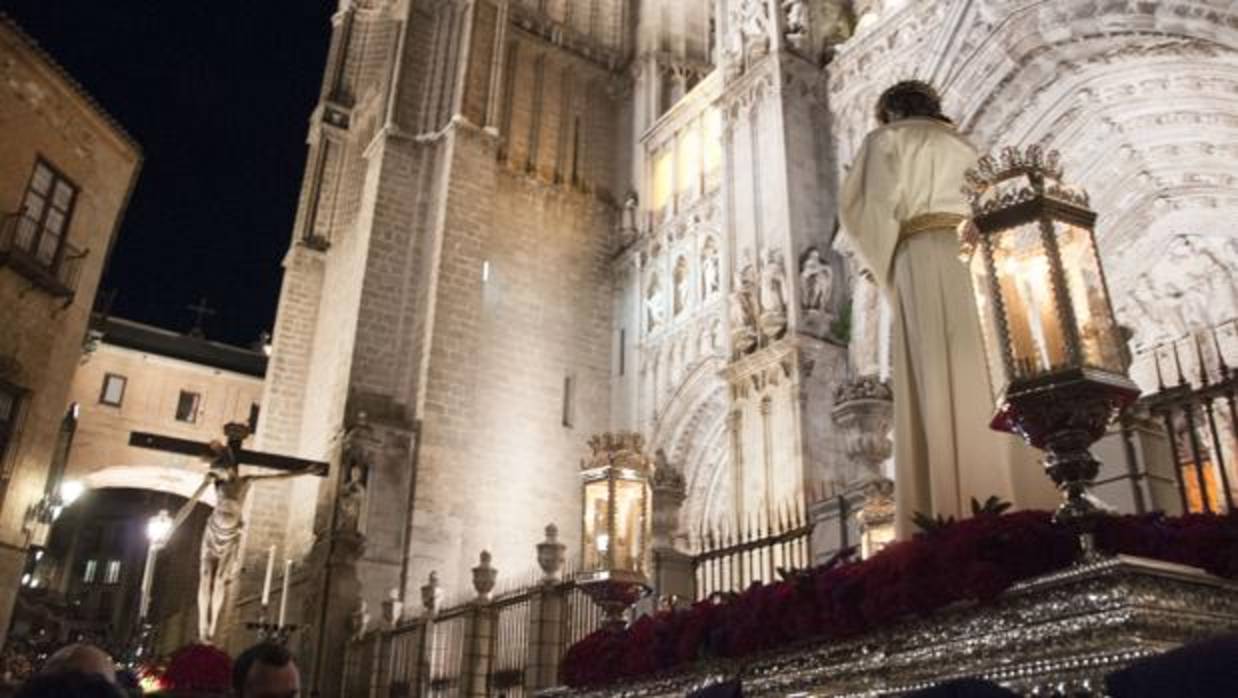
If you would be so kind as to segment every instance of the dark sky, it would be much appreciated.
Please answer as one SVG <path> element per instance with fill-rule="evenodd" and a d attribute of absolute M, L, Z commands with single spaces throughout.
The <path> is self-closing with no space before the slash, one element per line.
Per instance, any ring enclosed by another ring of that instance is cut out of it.
<path fill-rule="evenodd" d="M 333 0 L 0 0 L 0 7 L 60 63 L 128 130 L 144 149 L 145 163 L 101 287 L 118 292 L 112 311 L 116 315 L 184 332 L 193 324 L 186 306 L 203 297 L 219 312 L 204 323 L 209 338 L 247 345 L 272 326 L 280 282 L 280 261 L 288 246 L 305 158 L 308 117 L 316 102 L 328 45 Z"/>

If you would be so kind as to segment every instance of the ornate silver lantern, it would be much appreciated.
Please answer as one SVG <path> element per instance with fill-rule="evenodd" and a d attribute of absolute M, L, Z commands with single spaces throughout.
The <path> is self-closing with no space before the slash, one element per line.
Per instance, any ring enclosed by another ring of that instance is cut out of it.
<path fill-rule="evenodd" d="M 1095 213 L 1090 210 L 1086 193 L 1063 183 L 1059 154 L 1032 146 L 1023 151 L 1006 147 L 999 161 L 985 156 L 966 178 L 974 217 L 961 229 L 963 260 L 969 265 L 982 327 L 989 374 L 997 409 L 992 428 L 1018 434 L 1031 445 L 1045 451 L 1044 467 L 1066 499 L 1054 516 L 1059 522 L 1084 521 L 1104 509 L 1087 491 L 1101 465 L 1088 450 L 1120 412 L 1139 395 L 1138 387 L 1126 376 L 1123 347 L 1094 240 Z"/>
<path fill-rule="evenodd" d="M 647 577 L 651 520 L 650 511 L 650 478 L 654 469 L 653 461 L 642 453 L 643 439 L 639 434 L 628 432 L 595 435 L 589 442 L 593 454 L 582 462 L 583 497 L 582 574 L 576 578 L 584 591 L 604 610 L 608 626 L 623 626 L 625 611 L 650 590 Z"/>

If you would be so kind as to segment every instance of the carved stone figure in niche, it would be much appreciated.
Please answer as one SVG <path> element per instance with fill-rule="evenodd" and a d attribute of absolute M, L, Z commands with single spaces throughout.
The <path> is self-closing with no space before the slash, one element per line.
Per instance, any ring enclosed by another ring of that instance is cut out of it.
<path fill-rule="evenodd" d="M 649 285 L 645 301 L 645 307 L 647 330 L 651 334 L 663 325 L 665 320 L 665 309 L 663 295 L 658 278 L 654 276 Z"/>
<path fill-rule="evenodd" d="M 766 8 L 765 0 L 743 0 L 731 15 L 732 33 L 732 46 L 729 52 L 733 66 L 741 71 L 751 66 L 755 61 L 769 53 L 770 48 L 769 19 Z"/>
<path fill-rule="evenodd" d="M 674 283 L 674 293 L 673 314 L 677 316 L 683 312 L 686 308 L 688 303 L 688 265 L 685 258 L 681 257 L 676 262 L 673 279 Z"/>
<path fill-rule="evenodd" d="M 630 233 L 635 232 L 638 228 L 638 211 L 639 203 L 637 193 L 630 191 L 624 201 L 621 216 L 621 227 L 623 231 Z"/>
<path fill-rule="evenodd" d="M 757 295 L 758 291 L 756 273 L 752 265 L 748 264 L 736 274 L 733 291 L 730 298 L 730 315 L 732 342 L 736 355 L 742 355 L 752 350 L 757 342 L 756 322 L 758 313 Z"/>
<path fill-rule="evenodd" d="M 701 257 L 702 280 L 702 298 L 708 298 L 720 291 L 720 270 L 718 253 L 712 239 L 706 243 Z"/>
<path fill-rule="evenodd" d="M 809 251 L 801 263 L 800 275 L 802 294 L 802 307 L 811 312 L 826 313 L 832 295 L 833 271 L 828 262 L 822 259 L 821 252 L 813 246 Z"/>
<path fill-rule="evenodd" d="M 809 47 L 810 43 L 808 8 L 805 0 L 783 0 L 782 5 L 785 17 L 785 37 L 789 45 L 797 51 L 802 51 Z"/>
<path fill-rule="evenodd" d="M 361 533 L 361 513 L 365 500 L 366 490 L 363 467 L 355 462 L 350 469 L 349 479 L 340 492 L 337 526 L 337 530 L 357 533 Z"/>
<path fill-rule="evenodd" d="M 766 261 L 761 270 L 761 279 L 760 300 L 762 311 L 760 318 L 762 334 L 771 339 L 778 338 L 786 328 L 786 281 L 785 270 L 780 253 L 776 250 L 770 250 L 767 254 Z"/>

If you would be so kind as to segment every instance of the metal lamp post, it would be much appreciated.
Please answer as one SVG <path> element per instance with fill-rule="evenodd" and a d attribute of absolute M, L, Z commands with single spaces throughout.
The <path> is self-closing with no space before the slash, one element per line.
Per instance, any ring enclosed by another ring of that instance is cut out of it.
<path fill-rule="evenodd" d="M 145 532 L 149 542 L 140 590 L 139 623 L 139 634 L 134 653 L 135 660 L 142 658 L 149 649 L 152 626 L 149 620 L 149 611 L 155 563 L 158 553 L 166 544 L 173 530 L 174 522 L 167 510 L 160 510 L 158 514 L 148 520 Z"/>
<path fill-rule="evenodd" d="M 1077 524 L 1086 535 L 1088 522 L 1107 508 L 1088 492 L 1101 464 L 1088 450 L 1124 408 L 1138 396 L 1140 389 L 1127 377 L 1121 339 L 1092 233 L 1096 219 L 1084 191 L 1065 185 L 1058 154 L 1032 146 L 1023 151 L 1006 147 L 998 160 L 987 156 L 966 176 L 973 217 L 961 230 L 963 259 L 969 266 L 981 321 L 989 374 L 997 409 L 991 427 L 1016 434 L 1045 453 L 1044 468 L 1065 497 L 1054 516 L 1057 522 Z"/>
<path fill-rule="evenodd" d="M 582 572 L 576 582 L 604 610 L 607 627 L 623 627 L 627 610 L 649 591 L 648 572 L 650 528 L 650 480 L 654 467 L 653 461 L 642 453 L 643 439 L 639 434 L 628 432 L 595 435 L 589 442 L 593 454 L 582 462 L 583 499 Z"/>

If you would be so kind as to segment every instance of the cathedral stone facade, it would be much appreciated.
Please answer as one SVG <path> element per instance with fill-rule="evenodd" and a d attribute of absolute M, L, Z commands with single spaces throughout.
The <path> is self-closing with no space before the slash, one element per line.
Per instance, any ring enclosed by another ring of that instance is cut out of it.
<path fill-rule="evenodd" d="M 579 464 L 590 434 L 618 428 L 640 431 L 660 465 L 681 471 L 688 491 L 677 529 L 686 546 L 701 529 L 742 525 L 802 501 L 806 492 L 843 492 L 853 477 L 830 417 L 836 387 L 850 377 L 888 372 L 888 311 L 871 283 L 853 273 L 836 222 L 836 185 L 872 121 L 876 94 L 896 80 L 919 76 L 941 86 L 948 110 L 982 149 L 1040 141 L 1064 150 L 1072 180 L 1093 190 L 1116 306 L 1144 345 L 1167 327 L 1153 307 L 1186 307 L 1162 252 L 1177 250 L 1232 299 L 1233 241 L 1215 226 L 1234 205 L 1232 129 L 1238 19 L 1225 3 L 762 0 L 340 0 L 319 106 L 310 117 L 308 164 L 284 277 L 258 439 L 260 448 L 359 466 L 365 494 L 358 522 L 364 548 L 344 546 L 355 570 L 342 582 L 322 575 L 341 553 L 331 542 L 340 522 L 336 493 L 344 478 L 264 485 L 251 497 L 245 571 L 233 588 L 234 614 L 250 619 L 268 545 L 297 560 L 295 620 L 332 634 L 362 598 L 374 610 L 393 589 L 410 607 L 431 570 L 448 589 L 464 587 L 478 550 L 488 549 L 503 576 L 524 572 L 545 523 L 557 522 L 571 551 L 579 544 Z M 327 648 L 313 630 L 302 635 L 306 653 Z M 1182 325 L 1225 319 L 1191 316 Z"/>

